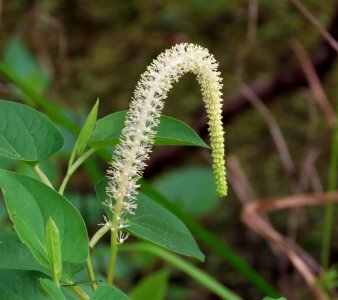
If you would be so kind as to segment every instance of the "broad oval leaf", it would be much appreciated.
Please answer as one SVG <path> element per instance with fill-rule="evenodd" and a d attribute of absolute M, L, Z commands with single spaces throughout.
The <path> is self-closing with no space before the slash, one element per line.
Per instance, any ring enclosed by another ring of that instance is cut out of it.
<path fill-rule="evenodd" d="M 0 269 L 28 270 L 33 270 L 40 271 L 46 274 L 50 275 L 49 270 L 45 267 L 41 266 L 32 255 L 29 250 L 28 247 L 21 242 L 15 232 L 0 232 Z"/>
<path fill-rule="evenodd" d="M 43 276 L 41 273 L 33 271 L 6 270 L 0 270 L 0 290 L 1 300 L 25 300 L 29 299 L 40 300 L 50 300 L 50 298 L 43 294 L 39 281 L 39 278 Z"/>
<path fill-rule="evenodd" d="M 157 128 L 157 133 L 155 139 L 155 145 L 177 145 L 198 146 L 208 148 L 210 147 L 198 136 L 196 132 L 183 122 L 167 116 L 160 116 L 160 122 Z M 118 143 L 119 137 L 124 126 L 124 122 L 127 111 L 121 111 L 109 115 L 97 121 L 95 129 L 89 141 L 89 145 L 94 148 L 99 148 L 116 145 Z"/>
<path fill-rule="evenodd" d="M 80 214 L 72 204 L 58 193 L 39 181 L 30 177 L 2 170 L 0 170 L 0 186 L 3 193 L 10 218 L 14 224 L 15 229 L 22 242 L 27 245 L 36 259 L 44 266 L 49 267 L 47 252 L 45 246 L 46 241 L 45 232 L 46 225 L 50 217 L 53 219 L 59 231 L 60 237 L 62 258 L 63 262 L 72 263 L 82 263 L 88 258 L 88 238 L 84 222 Z"/>
<path fill-rule="evenodd" d="M 186 167 L 169 172 L 158 178 L 155 182 L 155 187 L 159 192 L 183 211 L 188 214 L 193 216 L 200 217 L 206 215 L 216 208 L 220 202 L 221 198 L 217 195 L 215 182 L 213 173 L 211 168 L 203 166 L 195 166 L 191 167 Z"/>
<path fill-rule="evenodd" d="M 0 232 L 0 269 L 26 270 L 35 271 L 39 271 L 49 276 L 52 276 L 52 272 L 48 268 L 41 265 L 34 257 L 27 246 L 21 242 L 19 238 L 15 232 Z M 86 267 L 84 263 L 77 264 L 67 263 L 63 263 L 62 270 L 62 279 L 65 281 L 69 281 L 80 271 Z"/>
<path fill-rule="evenodd" d="M 101 284 L 96 290 L 94 294 L 90 297 L 90 300 L 130 300 L 130 298 L 121 291 L 115 287 L 110 285 L 105 284 Z"/>
<path fill-rule="evenodd" d="M 169 211 L 139 191 L 138 202 L 138 206 L 134 215 L 128 215 L 128 222 L 129 226 L 124 230 L 135 236 L 154 243 L 167 249 L 183 255 L 193 257 L 201 261 L 204 261 L 204 256 L 190 232 L 182 221 Z M 96 186 L 96 191 L 101 202 L 105 201 L 106 197 L 106 193 L 107 179 L 102 179 Z M 111 212 L 104 206 L 107 214 L 111 216 Z"/>
<path fill-rule="evenodd" d="M 0 100 L 0 155 L 12 159 L 16 160 L 37 162 L 44 160 L 59 150 L 63 144 L 63 138 L 61 134 L 54 124 L 44 115 L 37 111 L 25 105 L 10 101 Z"/>

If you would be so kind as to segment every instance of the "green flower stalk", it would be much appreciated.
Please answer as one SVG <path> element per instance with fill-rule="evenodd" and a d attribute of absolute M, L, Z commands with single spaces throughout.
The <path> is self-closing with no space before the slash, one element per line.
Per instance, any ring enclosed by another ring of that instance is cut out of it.
<path fill-rule="evenodd" d="M 153 145 L 157 127 L 164 104 L 164 100 L 172 86 L 184 73 L 191 72 L 197 75 L 197 79 L 201 86 L 202 93 L 209 119 L 209 128 L 213 162 L 213 167 L 218 194 L 224 197 L 227 193 L 224 153 L 224 135 L 221 116 L 222 96 L 221 90 L 222 86 L 220 74 L 217 70 L 218 64 L 208 50 L 197 45 L 184 43 L 175 46 L 161 54 L 153 61 L 142 76 L 136 87 L 122 133 L 107 174 L 109 181 L 107 189 L 108 199 L 105 204 L 109 207 L 114 214 L 114 220 L 111 224 L 111 228 L 115 233 L 119 242 L 123 242 L 126 236 L 121 236 L 120 230 L 127 225 L 127 214 L 133 214 L 137 206 L 136 199 L 137 195 L 138 181 L 142 176 L 150 152 Z"/>

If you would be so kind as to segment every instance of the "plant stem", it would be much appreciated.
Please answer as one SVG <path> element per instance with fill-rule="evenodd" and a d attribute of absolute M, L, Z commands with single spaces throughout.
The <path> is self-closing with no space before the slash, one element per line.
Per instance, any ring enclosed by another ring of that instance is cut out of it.
<path fill-rule="evenodd" d="M 99 240 L 109 231 L 110 231 L 110 228 L 108 224 L 106 224 L 98 230 L 91 239 L 89 244 L 91 249 L 93 249 Z"/>
<path fill-rule="evenodd" d="M 62 195 L 63 195 L 65 188 L 70 178 L 73 174 L 80 166 L 83 162 L 91 156 L 96 150 L 92 148 L 91 148 L 80 156 L 72 165 L 68 167 L 67 172 L 59 189 L 59 193 Z"/>
<path fill-rule="evenodd" d="M 335 204 L 329 201 L 326 205 L 325 210 L 324 223 L 322 245 L 321 258 L 321 262 L 323 269 L 327 270 L 329 266 L 330 250 L 331 246 L 332 224 L 333 226 Z M 336 189 L 338 161 L 338 124 L 337 122 L 335 129 L 332 142 L 330 162 L 329 166 L 328 187 L 328 191 L 333 191 Z"/>
<path fill-rule="evenodd" d="M 222 299 L 227 300 L 241 300 L 242 298 L 232 292 L 225 287 L 209 275 L 189 263 L 185 261 L 177 255 L 174 254 L 159 247 L 147 243 L 139 242 L 133 244 L 123 245 L 119 248 L 123 251 L 144 251 L 149 252 L 165 260 L 184 272 L 204 286 L 217 295 Z"/>
<path fill-rule="evenodd" d="M 98 287 L 96 282 L 97 282 L 93 268 L 90 255 L 89 253 L 87 260 L 86 261 L 87 270 L 89 277 L 91 281 L 92 290 L 95 291 L 97 288 Z"/>
<path fill-rule="evenodd" d="M 92 250 L 96 244 L 102 237 L 104 235 L 109 231 L 110 231 L 110 228 L 108 224 L 106 224 L 98 230 L 94 235 L 90 241 L 89 246 L 90 244 L 90 249 Z M 90 256 L 88 256 L 86 263 L 87 267 L 87 271 L 91 281 L 92 281 L 92 287 L 93 291 L 95 291 L 97 287 L 96 279 L 91 260 Z"/>
<path fill-rule="evenodd" d="M 89 296 L 78 286 L 76 285 L 72 285 L 70 286 L 66 286 L 70 289 L 82 300 L 89 300 Z"/>
<path fill-rule="evenodd" d="M 118 244 L 117 237 L 119 226 L 119 220 L 121 212 L 123 207 L 123 203 L 122 199 L 116 199 L 116 202 L 114 212 L 112 227 L 111 234 L 111 239 L 110 258 L 108 272 L 107 279 L 107 283 L 111 285 L 112 283 L 113 285 L 115 267 L 116 259 L 118 248 Z"/>
<path fill-rule="evenodd" d="M 113 284 L 115 267 L 117 252 L 118 243 L 117 242 L 117 235 L 115 231 L 111 231 L 111 242 L 110 257 L 109 266 L 108 270 L 107 283 L 111 285 Z"/>
<path fill-rule="evenodd" d="M 45 174 L 39 167 L 40 166 L 36 165 L 33 168 L 33 169 L 43 183 L 44 183 L 53 189 L 54 189 L 53 185 L 52 184 L 48 178 Z"/>

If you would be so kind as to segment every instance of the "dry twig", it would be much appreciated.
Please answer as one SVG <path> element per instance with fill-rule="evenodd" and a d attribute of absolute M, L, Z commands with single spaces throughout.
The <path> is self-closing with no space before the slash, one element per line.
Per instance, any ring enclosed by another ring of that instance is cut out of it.
<path fill-rule="evenodd" d="M 336 115 L 330 103 L 327 98 L 322 86 L 319 78 L 311 62 L 311 61 L 306 52 L 298 40 L 292 39 L 289 43 L 291 48 L 299 61 L 301 67 L 308 82 L 308 84 L 312 92 L 314 98 L 320 108 L 323 112 L 326 118 L 329 127 L 333 127 L 335 123 L 336 119 Z"/>
<path fill-rule="evenodd" d="M 257 0 L 249 0 L 248 7 L 248 21 L 247 28 L 246 39 L 244 43 L 240 49 L 237 58 L 237 62 L 235 68 L 235 78 L 239 84 L 242 83 L 242 72 L 245 61 L 254 47 L 256 42 L 257 27 L 258 15 L 258 5 Z"/>
<path fill-rule="evenodd" d="M 283 198 L 278 198 L 252 202 L 245 204 L 243 209 L 241 218 L 248 226 L 270 242 L 274 243 L 280 250 L 284 252 L 298 271 L 302 276 L 318 300 L 326 300 L 327 296 L 325 292 L 316 282 L 316 275 L 322 270 L 316 262 L 304 251 L 287 238 L 275 230 L 264 218 L 264 213 L 275 210 L 290 208 L 297 208 L 307 206 L 321 205 L 327 202 L 338 202 L 338 192 L 331 193 L 318 193 L 306 195 L 299 195 Z"/>
<path fill-rule="evenodd" d="M 295 172 L 295 167 L 283 135 L 277 123 L 275 118 L 268 108 L 264 104 L 256 95 L 247 85 L 243 84 L 240 89 L 240 93 L 247 98 L 247 99 L 257 110 L 263 118 L 267 124 L 269 128 L 270 132 L 279 154 L 283 165 L 288 174 L 291 175 Z"/>
<path fill-rule="evenodd" d="M 290 0 L 304 16 L 319 32 L 327 42 L 331 45 L 333 49 L 338 52 L 338 43 L 335 39 L 322 25 L 310 12 L 299 0 Z"/>

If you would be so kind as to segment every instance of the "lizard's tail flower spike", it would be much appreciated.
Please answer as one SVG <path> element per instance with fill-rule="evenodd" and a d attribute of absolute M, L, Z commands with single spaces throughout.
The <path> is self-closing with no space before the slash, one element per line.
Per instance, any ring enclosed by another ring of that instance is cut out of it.
<path fill-rule="evenodd" d="M 133 214 L 137 206 L 136 199 L 138 186 L 137 182 L 141 177 L 152 146 L 157 127 L 164 103 L 163 102 L 172 86 L 184 73 L 191 72 L 197 75 L 197 79 L 201 86 L 202 93 L 209 119 L 209 128 L 213 162 L 213 167 L 218 194 L 225 196 L 227 192 L 227 187 L 225 178 L 224 141 L 221 114 L 222 100 L 220 72 L 217 71 L 218 64 L 208 50 L 197 45 L 184 43 L 177 45 L 161 54 L 155 59 L 142 76 L 136 87 L 134 94 L 121 136 L 108 172 L 109 184 L 107 188 L 108 201 L 107 205 L 114 211 L 114 215 L 119 219 L 119 228 L 114 229 L 118 231 L 122 227 L 126 226 L 126 217 L 128 213 Z M 115 200 L 116 205 L 112 204 Z"/>

